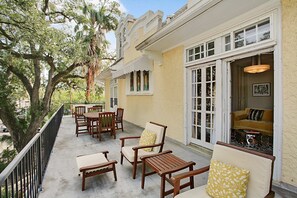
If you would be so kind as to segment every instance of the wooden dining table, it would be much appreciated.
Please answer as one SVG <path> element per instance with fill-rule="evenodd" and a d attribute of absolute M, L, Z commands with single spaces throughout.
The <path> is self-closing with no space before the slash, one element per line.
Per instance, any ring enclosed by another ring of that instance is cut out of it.
<path fill-rule="evenodd" d="M 96 123 L 94 126 L 94 122 L 98 121 L 99 117 L 99 112 L 88 112 L 83 114 L 87 120 L 88 126 L 87 126 L 89 134 L 92 135 L 93 138 L 95 133 L 96 133 L 95 129 L 96 127 Z"/>

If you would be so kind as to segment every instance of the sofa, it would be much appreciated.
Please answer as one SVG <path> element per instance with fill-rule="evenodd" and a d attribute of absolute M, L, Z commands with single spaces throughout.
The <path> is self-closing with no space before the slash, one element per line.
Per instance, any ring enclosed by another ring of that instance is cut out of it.
<path fill-rule="evenodd" d="M 232 129 L 239 129 L 256 131 L 261 132 L 262 135 L 271 136 L 273 136 L 273 110 L 269 109 L 244 108 L 246 109 L 244 110 L 232 112 Z"/>

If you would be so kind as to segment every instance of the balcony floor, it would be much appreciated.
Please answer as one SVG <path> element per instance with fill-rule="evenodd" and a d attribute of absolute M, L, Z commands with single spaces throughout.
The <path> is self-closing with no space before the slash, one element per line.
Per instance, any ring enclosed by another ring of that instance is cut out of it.
<path fill-rule="evenodd" d="M 117 139 L 115 140 L 108 134 L 104 134 L 101 142 L 96 139 L 86 134 L 82 134 L 77 137 L 75 135 L 75 127 L 74 118 L 68 117 L 63 117 L 61 125 L 51 156 L 45 175 L 41 191 L 39 195 L 40 198 L 57 197 L 69 198 L 84 197 L 95 198 L 100 196 L 101 198 L 108 197 L 115 198 L 119 197 L 124 198 L 138 198 L 142 197 L 155 198 L 160 196 L 160 178 L 157 174 L 146 177 L 145 188 L 141 190 L 141 166 L 139 163 L 136 179 L 132 180 L 132 166 L 124 158 L 123 165 L 120 164 L 120 144 L 119 137 L 139 135 L 143 129 L 130 123 L 124 122 L 125 132 L 117 130 Z M 76 156 L 86 154 L 90 154 L 105 150 L 109 150 L 108 158 L 117 160 L 119 162 L 116 166 L 118 181 L 114 181 L 113 173 L 111 172 L 86 179 L 86 190 L 81 192 L 81 179 L 78 175 L 78 171 L 76 163 Z M 187 161 L 192 161 L 196 162 L 195 169 L 205 166 L 209 164 L 210 156 L 170 140 L 166 140 L 164 150 L 172 150 L 174 154 Z M 296 197 L 296 194 L 291 193 L 275 187 L 276 197 Z M 199 186 L 207 182 L 207 173 L 195 177 L 195 186 Z M 172 188 L 169 184 L 166 184 L 166 189 Z M 173 197 L 171 195 L 166 197 Z"/>

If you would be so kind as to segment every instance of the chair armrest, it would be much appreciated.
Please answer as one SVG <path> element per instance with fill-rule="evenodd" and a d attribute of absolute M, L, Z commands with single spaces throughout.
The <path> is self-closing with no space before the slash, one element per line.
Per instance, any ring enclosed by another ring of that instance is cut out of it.
<path fill-rule="evenodd" d="M 179 194 L 180 188 L 180 181 L 183 179 L 197 175 L 208 171 L 210 167 L 211 166 L 205 166 L 207 167 L 202 167 L 202 168 L 187 172 L 176 175 L 171 178 L 172 184 L 173 182 L 174 192 L 174 196 L 178 194 Z"/>
<path fill-rule="evenodd" d="M 121 142 L 121 147 L 124 147 L 125 141 L 125 140 L 130 139 L 138 139 L 142 136 L 131 136 L 129 137 L 125 137 L 119 138 Z"/>
<path fill-rule="evenodd" d="M 132 148 L 134 151 L 140 149 L 147 148 L 151 148 L 159 146 L 160 146 L 164 143 L 160 143 L 158 144 L 150 145 L 140 146 L 136 146 Z"/>
<path fill-rule="evenodd" d="M 169 153 L 173 153 L 172 152 L 171 150 L 168 150 L 158 153 L 150 155 L 146 155 L 141 157 L 140 156 L 141 160 L 144 160 L 148 158 L 157 156 Z"/>
<path fill-rule="evenodd" d="M 116 160 L 113 160 L 103 163 L 95 165 L 88 166 L 82 167 L 78 170 L 81 172 L 82 172 L 94 169 L 101 168 L 114 164 L 118 163 L 117 162 Z"/>

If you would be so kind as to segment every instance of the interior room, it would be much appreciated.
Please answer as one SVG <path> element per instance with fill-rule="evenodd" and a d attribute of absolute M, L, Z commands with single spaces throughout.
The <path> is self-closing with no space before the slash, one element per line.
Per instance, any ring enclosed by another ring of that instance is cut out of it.
<path fill-rule="evenodd" d="M 237 60 L 231 63 L 231 96 L 232 120 L 231 143 L 270 154 L 273 154 L 273 97 L 274 84 L 273 73 L 273 52 L 269 53 L 265 53 Z"/>

